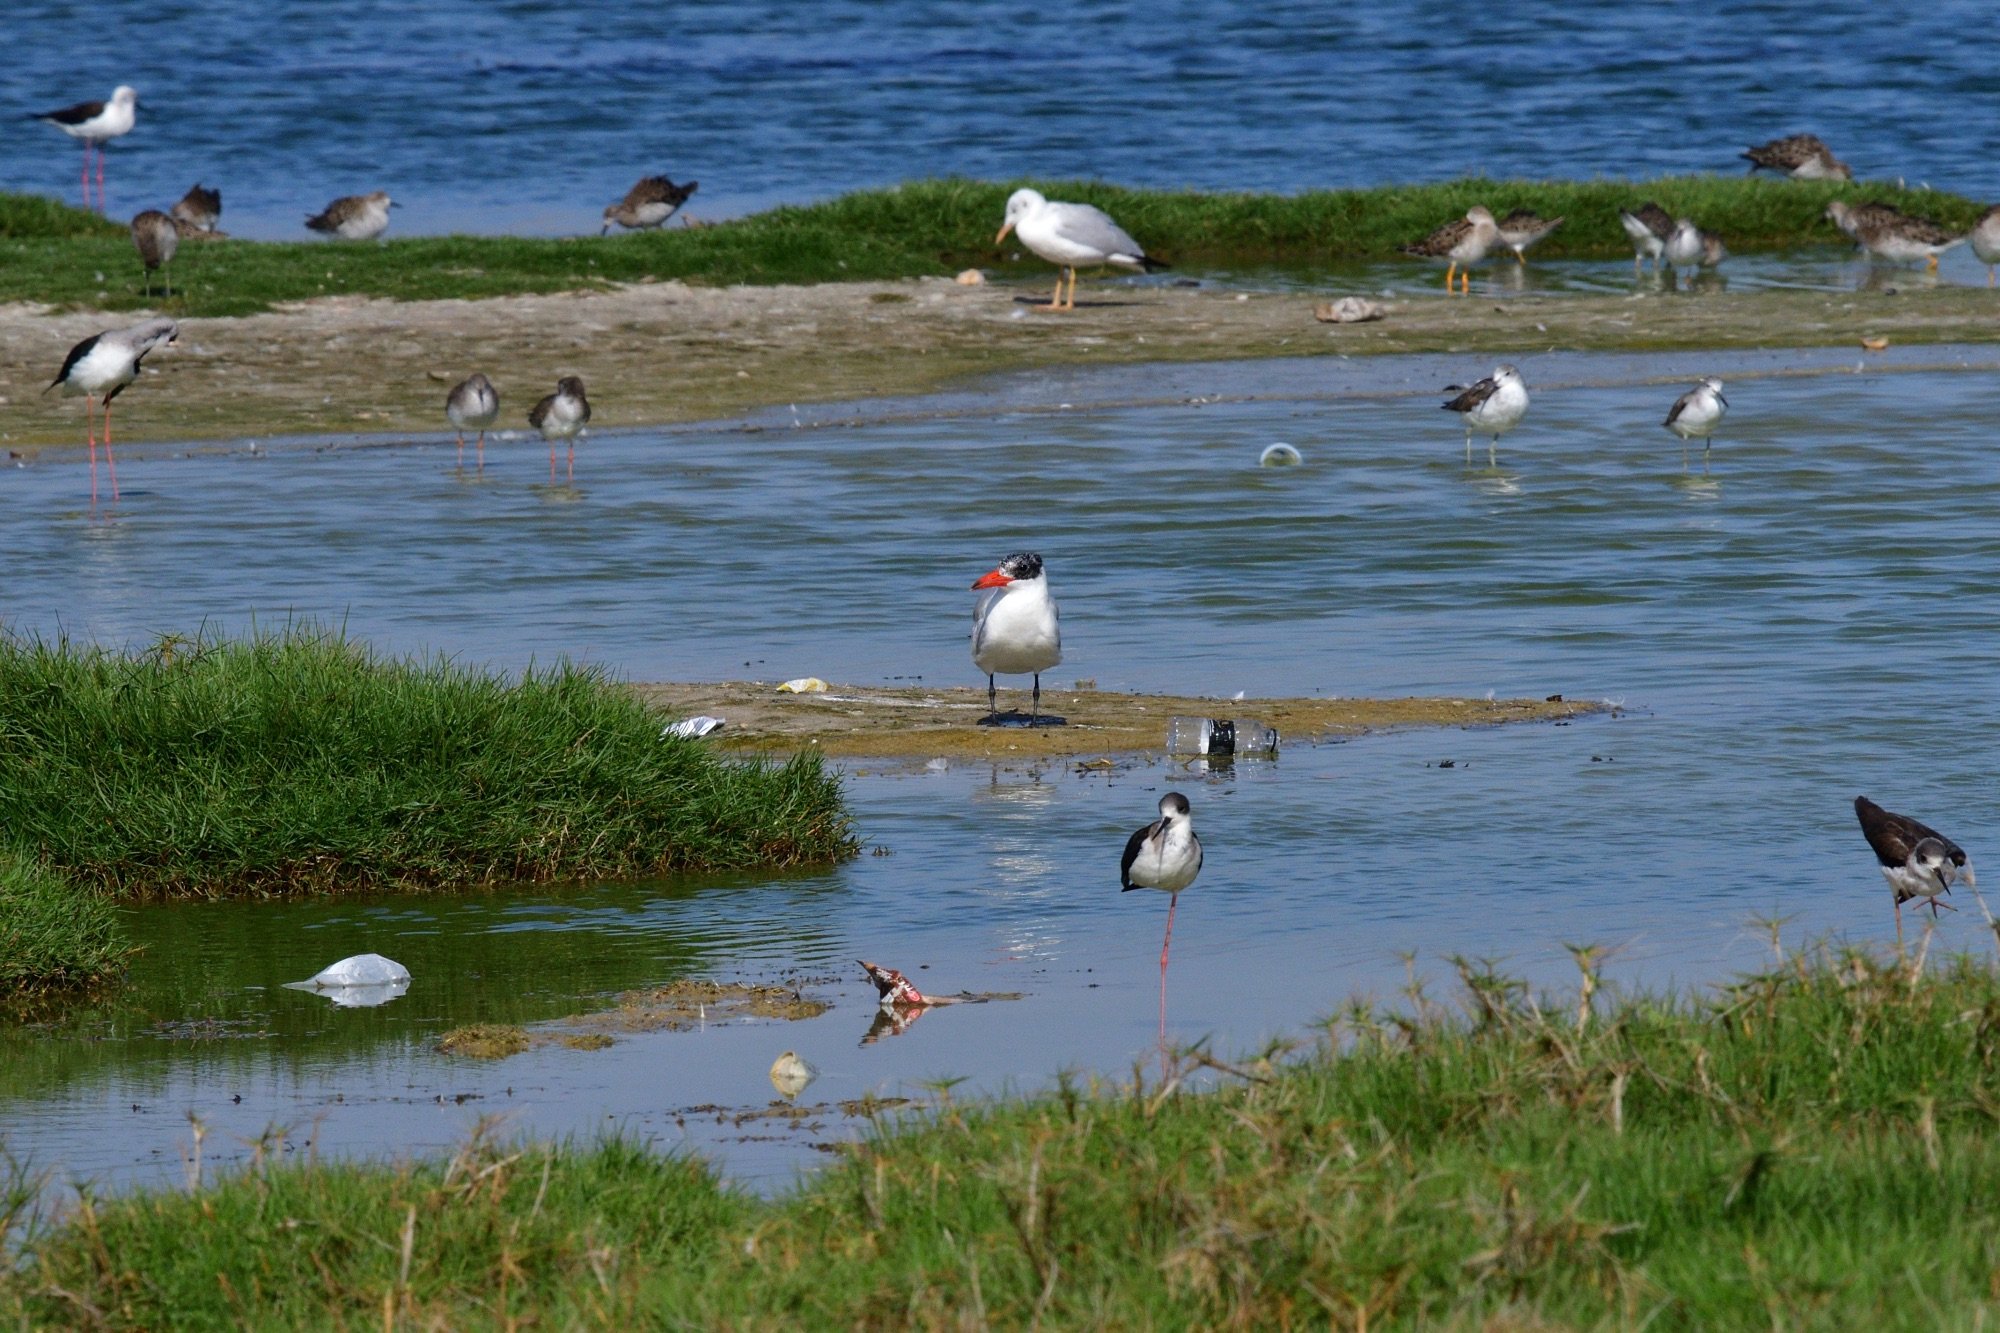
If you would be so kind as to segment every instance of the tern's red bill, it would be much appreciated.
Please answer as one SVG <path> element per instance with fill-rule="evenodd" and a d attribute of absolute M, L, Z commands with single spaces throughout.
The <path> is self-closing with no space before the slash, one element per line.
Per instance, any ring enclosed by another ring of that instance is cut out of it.
<path fill-rule="evenodd" d="M 981 576 L 972 586 L 973 589 L 984 589 L 1002 587 L 1009 585 L 1016 580 L 1002 572 L 998 567 Z"/>

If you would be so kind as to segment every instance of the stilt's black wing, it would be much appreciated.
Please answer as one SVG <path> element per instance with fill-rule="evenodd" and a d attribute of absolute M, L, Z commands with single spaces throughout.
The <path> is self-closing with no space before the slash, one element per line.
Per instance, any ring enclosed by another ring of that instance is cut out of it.
<path fill-rule="evenodd" d="M 107 105 L 102 101 L 91 101 L 75 104 L 65 108 L 44 113 L 32 113 L 28 118 L 64 125 L 80 125 L 100 115 Z"/>
<path fill-rule="evenodd" d="M 1887 811 L 1864 796 L 1856 797 L 1855 809 L 1865 837 L 1884 867 L 1899 867 L 1907 864 L 1918 843 L 1926 839 L 1934 839 L 1941 844 L 1951 862 L 1960 867 L 1966 865 L 1967 855 L 1955 842 L 1913 818 Z"/>
<path fill-rule="evenodd" d="M 1156 835 L 1160 832 L 1165 821 L 1161 820 L 1135 831 L 1130 837 L 1124 849 L 1120 869 L 1121 891 L 1128 891 L 1137 886 L 1130 881 L 1130 870 L 1140 853 L 1142 846 L 1148 838 Z"/>
<path fill-rule="evenodd" d="M 75 345 L 68 354 L 59 373 L 47 388 L 53 388 L 63 383 L 68 377 L 73 368 L 95 348 L 102 335 L 94 335 Z"/>

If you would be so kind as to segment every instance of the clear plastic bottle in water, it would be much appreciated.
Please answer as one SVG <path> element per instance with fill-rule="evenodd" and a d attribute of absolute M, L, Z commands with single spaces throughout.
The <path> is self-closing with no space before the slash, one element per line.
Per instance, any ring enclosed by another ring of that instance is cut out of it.
<path fill-rule="evenodd" d="M 1238 756 L 1275 757 L 1279 742 L 1278 732 L 1264 723 L 1249 719 L 1227 720 L 1188 716 L 1170 717 L 1167 738 L 1167 749 L 1170 754 L 1224 757 Z"/>

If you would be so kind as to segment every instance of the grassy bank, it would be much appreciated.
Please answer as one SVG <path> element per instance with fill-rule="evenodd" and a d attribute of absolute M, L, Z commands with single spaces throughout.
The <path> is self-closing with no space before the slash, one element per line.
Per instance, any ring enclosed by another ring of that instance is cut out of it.
<path fill-rule="evenodd" d="M 1844 955 L 1778 969 L 1700 1001 L 1635 998 L 1582 1018 L 1576 1001 L 1536 1004 L 1505 979 L 1468 967 L 1462 1007 L 1355 1008 L 1330 1024 L 1324 1049 L 1297 1063 L 1254 1063 L 1218 1095 L 1178 1095 L 1172 1085 L 1060 1094 L 987 1108 L 951 1109 L 858 1146 L 794 1196 L 763 1204 L 722 1190 L 700 1167 L 615 1144 L 579 1151 L 473 1145 L 449 1162 L 399 1168 L 276 1162 L 188 1194 L 164 1191 L 92 1205 L 29 1244 L 29 1262 L 0 1279 L 0 1312 L 36 1324 L 88 1319 L 111 1326 L 502 1326 L 517 1318 L 555 1327 L 1396 1327 L 1973 1328 L 2000 1311 L 2000 1135 L 2000 987 L 1991 971 L 1962 961 L 1932 974 Z"/>
<path fill-rule="evenodd" d="M 16 852 L 0 849 L 0 1015 L 29 1011 L 44 1002 L 90 991 L 117 974 L 127 954 L 112 905 L 100 895 L 80 894 L 55 875 Z"/>
<path fill-rule="evenodd" d="M 335 635 L 296 631 L 239 641 L 169 639 L 142 655 L 6 638 L 0 651 L 0 839 L 37 857 L 81 895 L 100 891 L 131 898 L 442 888 L 830 861 L 853 850 L 837 780 L 812 756 L 784 764 L 723 761 L 699 743 L 660 738 L 662 715 L 594 669 L 560 665 L 513 682 L 447 662 L 386 659 Z"/>
<path fill-rule="evenodd" d="M 562 291 L 659 278 L 721 284 L 805 283 L 945 274 L 969 265 L 994 266 L 1019 246 L 993 244 L 1011 183 L 937 180 L 851 194 L 809 206 L 779 208 L 715 226 L 604 238 L 451 237 L 393 239 L 380 244 L 187 242 L 175 264 L 176 296 L 162 303 L 144 298 L 136 257 L 122 228 L 39 197 L 0 195 L 0 279 L 0 299 L 119 310 L 153 304 L 186 315 L 234 315 L 327 295 L 358 294 L 408 300 Z M 1094 182 L 1036 182 L 1048 194 L 1107 207 L 1152 252 L 1187 270 L 1384 258 L 1474 203 L 1566 215 L 1570 222 L 1537 250 L 1548 256 L 1615 257 L 1630 253 L 1615 212 L 1649 198 L 1719 234 L 1738 252 L 1846 242 L 1820 215 L 1830 198 L 1885 200 L 1958 228 L 1970 227 L 1982 205 L 1960 196 L 1864 183 L 1797 182 L 1761 176 L 1696 176 L 1640 182 L 1464 180 L 1423 185 L 1272 195 L 1133 190 Z"/>

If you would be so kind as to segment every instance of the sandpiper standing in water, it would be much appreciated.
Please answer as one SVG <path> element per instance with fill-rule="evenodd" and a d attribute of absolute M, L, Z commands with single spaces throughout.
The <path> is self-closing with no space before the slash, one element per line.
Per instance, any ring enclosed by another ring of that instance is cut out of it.
<path fill-rule="evenodd" d="M 635 184 L 620 203 L 608 206 L 603 210 L 601 235 L 608 233 L 614 224 L 627 229 L 648 229 L 662 227 L 698 189 L 698 182 L 690 181 L 678 186 L 667 176 L 642 178 Z"/>
<path fill-rule="evenodd" d="M 574 376 L 565 376 L 558 380 L 556 392 L 539 400 L 528 413 L 529 424 L 538 430 L 549 444 L 550 480 L 555 481 L 555 441 L 560 438 L 568 443 L 567 478 L 573 482 L 575 438 L 591 418 L 591 407 L 587 399 L 583 380 Z"/>
<path fill-rule="evenodd" d="M 1689 219 L 1683 218 L 1677 221 L 1665 244 L 1664 255 L 1667 263 L 1678 270 L 1690 270 L 1717 266 L 1727 254 L 1718 237 L 1702 230 Z M 1689 272 L 1689 285 L 1692 286 L 1694 274 Z"/>
<path fill-rule="evenodd" d="M 1929 270 L 1937 270 L 1938 256 L 1968 239 L 1965 234 L 1953 233 L 1931 219 L 1903 213 L 1887 206 L 1851 206 L 1839 199 L 1826 205 L 1825 216 L 1857 241 L 1870 254 L 1891 262 L 1912 262 L 1922 259 Z"/>
<path fill-rule="evenodd" d="M 1490 211 L 1484 205 L 1473 205 L 1463 217 L 1445 223 L 1421 240 L 1401 247 L 1402 253 L 1420 258 L 1447 260 L 1447 291 L 1453 290 L 1454 275 L 1463 271 L 1463 291 L 1469 294 L 1470 267 L 1485 260 L 1502 242 L 1500 230 Z"/>
<path fill-rule="evenodd" d="M 1655 202 L 1647 201 L 1636 210 L 1619 210 L 1620 221 L 1635 249 L 1635 277 L 1640 271 L 1641 261 L 1650 258 L 1657 269 L 1664 254 L 1667 240 L 1674 230 L 1675 224 L 1671 216 Z"/>
<path fill-rule="evenodd" d="M 398 206 L 386 191 L 376 191 L 366 195 L 347 196 L 336 199 L 318 214 L 307 217 L 305 224 L 309 229 L 347 240 L 371 240 L 380 236 L 389 225 L 389 210 Z"/>
<path fill-rule="evenodd" d="M 446 412 L 457 433 L 457 450 L 458 464 L 462 469 L 463 433 L 470 428 L 477 431 L 477 464 L 483 470 L 483 447 L 484 435 L 497 419 L 500 407 L 497 392 L 489 379 L 482 373 L 474 373 L 454 387 L 447 396 Z"/>
<path fill-rule="evenodd" d="M 1700 437 L 1704 443 L 1704 474 L 1709 470 L 1709 454 L 1713 434 L 1727 412 L 1728 404 L 1722 393 L 1723 381 L 1714 377 L 1704 377 L 1693 388 L 1676 399 L 1662 425 L 1683 440 L 1684 473 L 1689 467 L 1687 440 Z"/>
<path fill-rule="evenodd" d="M 1836 158 L 1819 137 L 1809 134 L 1796 134 L 1752 147 L 1739 155 L 1751 163 L 1750 171 L 1754 172 L 1760 168 L 1778 171 L 1795 179 L 1810 180 L 1829 179 L 1852 180 L 1852 171 L 1848 165 Z"/>
<path fill-rule="evenodd" d="M 1545 219 L 1532 210 L 1515 209 L 1496 223 L 1500 242 L 1515 253 L 1519 263 L 1525 266 L 1525 252 L 1562 226 L 1567 219 L 1561 216 Z"/>
<path fill-rule="evenodd" d="M 1489 466 L 1497 466 L 1497 439 L 1522 420 L 1529 406 L 1529 397 L 1524 381 L 1512 365 L 1500 365 L 1491 375 L 1468 387 L 1447 386 L 1447 391 L 1458 391 L 1457 396 L 1442 405 L 1444 410 L 1460 413 L 1466 425 L 1466 462 L 1469 467 L 1472 460 L 1472 438 L 1474 431 L 1489 435 Z"/>
<path fill-rule="evenodd" d="M 108 101 L 83 102 L 45 113 L 32 113 L 28 118 L 48 122 L 82 143 L 84 152 L 82 174 L 83 208 L 90 209 L 90 162 L 93 149 L 97 157 L 97 208 L 101 213 L 105 207 L 103 175 L 103 145 L 110 140 L 128 134 L 136 125 L 137 94 L 131 86 L 119 85 Z"/>

